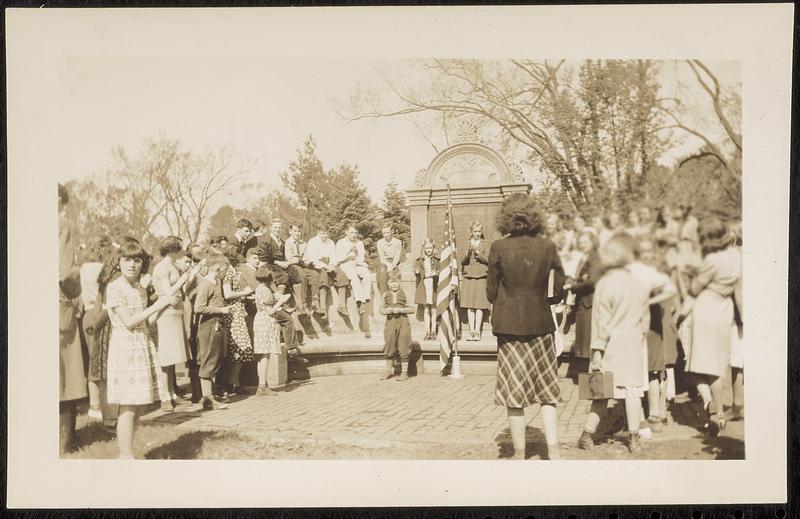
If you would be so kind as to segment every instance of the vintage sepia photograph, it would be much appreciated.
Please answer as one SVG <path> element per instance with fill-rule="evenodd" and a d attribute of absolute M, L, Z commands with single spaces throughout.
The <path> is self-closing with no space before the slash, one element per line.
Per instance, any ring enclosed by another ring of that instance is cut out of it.
<path fill-rule="evenodd" d="M 295 458 L 484 459 L 742 459 L 745 455 L 744 385 L 741 253 L 741 66 L 734 61 L 553 59 L 251 62 L 233 76 L 197 61 L 119 63 L 85 60 L 67 68 L 64 118 L 82 115 L 98 122 L 98 139 L 69 138 L 59 196 L 61 356 L 61 446 L 63 457 L 173 459 Z M 261 112 L 257 98 L 280 99 L 280 111 Z M 175 86 L 189 77 L 206 88 L 191 93 Z M 98 104 L 98 87 L 117 92 Z"/>
<path fill-rule="evenodd" d="M 262 485 L 276 494 L 201 496 L 189 506 L 259 506 L 390 505 L 617 503 L 631 484 L 661 489 L 624 502 L 702 502 L 781 494 L 768 471 L 785 472 L 786 357 L 785 322 L 789 104 L 790 42 L 782 25 L 758 47 L 737 30 L 760 6 L 695 6 L 670 18 L 657 6 L 542 8 L 112 10 L 17 10 L 9 13 L 9 327 L 9 465 L 48 463 L 60 477 L 155 487 L 184 476 L 247 479 L 240 490 Z M 93 506 L 184 506 L 185 494 L 154 491 L 149 497 L 99 492 L 86 497 Z M 731 37 L 723 26 L 695 31 L 713 13 L 729 14 Z M 19 476 L 11 491 L 31 504 L 30 476 Z M 58 307 L 42 303 L 41 290 L 54 290 L 58 276 Z M 453 39 L 434 36 L 452 19 Z M 302 485 L 310 500 L 283 491 Z M 35 333 L 36 353 L 20 339 Z M 52 503 L 85 503 L 73 494 Z M 778 10 L 763 10 L 764 20 L 777 20 Z M 46 386 L 31 385 L 30 375 L 47 379 Z M 739 42 L 726 51 L 721 34 Z M 464 483 L 445 483 L 452 471 Z"/>

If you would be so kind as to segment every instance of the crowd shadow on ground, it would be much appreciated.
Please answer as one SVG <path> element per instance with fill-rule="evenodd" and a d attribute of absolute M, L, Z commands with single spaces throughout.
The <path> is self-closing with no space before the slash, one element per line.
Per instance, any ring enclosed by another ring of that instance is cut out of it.
<path fill-rule="evenodd" d="M 670 405 L 670 410 L 675 423 L 693 428 L 698 431 L 694 438 L 700 439 L 703 445 L 702 450 L 707 453 L 714 455 L 715 459 L 727 460 L 738 459 L 745 459 L 745 445 L 743 440 L 726 435 L 724 429 L 717 438 L 710 438 L 701 427 L 702 421 L 702 405 L 698 402 L 691 400 L 685 402 L 675 402 Z"/>
<path fill-rule="evenodd" d="M 146 459 L 196 459 L 202 450 L 205 441 L 217 433 L 210 431 L 192 431 L 182 435 L 174 440 L 159 446 L 145 453 L 143 457 Z"/>

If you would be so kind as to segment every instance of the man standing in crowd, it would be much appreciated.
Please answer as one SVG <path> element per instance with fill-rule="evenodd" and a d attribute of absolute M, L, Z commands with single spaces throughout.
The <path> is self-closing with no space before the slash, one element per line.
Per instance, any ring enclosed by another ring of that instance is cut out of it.
<path fill-rule="evenodd" d="M 312 310 L 327 320 L 328 295 L 330 288 L 334 282 L 335 272 L 334 260 L 336 253 L 334 241 L 330 240 L 328 230 L 324 225 L 320 224 L 317 228 L 317 235 L 309 240 L 303 258 L 305 263 L 310 266 L 309 273 L 312 295 Z"/>

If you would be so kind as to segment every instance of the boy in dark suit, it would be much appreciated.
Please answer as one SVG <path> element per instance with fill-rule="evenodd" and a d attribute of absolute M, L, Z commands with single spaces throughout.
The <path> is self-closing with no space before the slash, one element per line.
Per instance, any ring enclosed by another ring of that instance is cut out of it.
<path fill-rule="evenodd" d="M 389 290 L 383 294 L 382 303 L 380 311 L 386 318 L 384 333 L 384 355 L 386 359 L 386 371 L 381 380 L 386 380 L 394 376 L 394 368 L 393 359 L 399 355 L 401 364 L 401 372 L 397 380 L 404 381 L 408 379 L 408 359 L 411 343 L 411 334 L 408 314 L 415 312 L 414 307 L 408 305 L 406 294 L 400 288 L 400 273 L 396 270 L 389 272 L 387 281 Z"/>

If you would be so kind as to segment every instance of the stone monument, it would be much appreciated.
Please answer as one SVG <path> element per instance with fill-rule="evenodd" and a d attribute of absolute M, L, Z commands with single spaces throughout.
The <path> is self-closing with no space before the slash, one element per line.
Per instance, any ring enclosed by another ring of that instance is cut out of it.
<path fill-rule="evenodd" d="M 491 242 L 501 237 L 494 224 L 503 199 L 514 193 L 530 193 L 532 185 L 525 181 L 520 173 L 511 169 L 496 151 L 478 142 L 464 142 L 449 147 L 438 154 L 426 169 L 418 172 L 416 186 L 406 191 L 409 208 L 411 231 L 410 253 L 413 259 L 419 256 L 422 242 L 427 237 L 432 238 L 440 247 L 443 241 L 448 187 L 449 184 L 457 249 L 460 254 L 468 240 L 469 221 L 478 220 L 483 223 L 485 238 Z"/>

